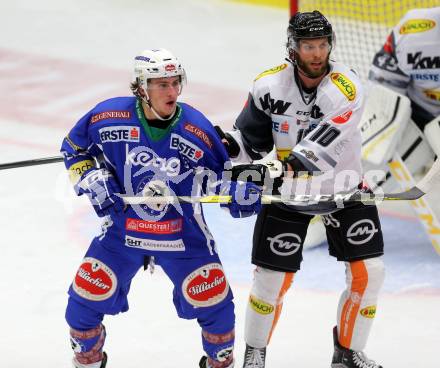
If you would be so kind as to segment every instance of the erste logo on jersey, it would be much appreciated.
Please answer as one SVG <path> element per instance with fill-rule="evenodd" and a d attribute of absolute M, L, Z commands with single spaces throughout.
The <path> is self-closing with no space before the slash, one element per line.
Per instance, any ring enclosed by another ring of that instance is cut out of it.
<path fill-rule="evenodd" d="M 102 120 L 113 119 L 130 119 L 131 117 L 131 112 L 129 111 L 106 111 L 93 115 L 90 120 L 90 123 L 93 124 Z"/>
<path fill-rule="evenodd" d="M 440 80 L 440 73 L 426 73 L 420 72 L 422 73 L 411 73 L 411 76 L 414 80 L 419 81 L 428 81 L 439 82 Z"/>
<path fill-rule="evenodd" d="M 100 139 L 102 143 L 111 142 L 139 142 L 140 136 L 140 128 L 135 126 L 110 126 L 112 127 L 107 127 L 99 129 L 99 133 Z"/>
<path fill-rule="evenodd" d="M 413 19 L 406 21 L 400 28 L 399 33 L 402 34 L 408 34 L 424 32 L 430 30 L 436 26 L 436 22 L 434 20 L 426 19 Z"/>
<path fill-rule="evenodd" d="M 99 301 L 105 300 L 111 297 L 115 292 L 117 285 L 117 279 L 115 273 L 105 264 L 99 260 L 91 257 L 86 257 L 79 268 L 72 284 L 72 287 L 75 292 L 82 297 L 88 300 Z"/>
<path fill-rule="evenodd" d="M 182 284 L 182 292 L 187 302 L 196 307 L 208 307 L 219 303 L 225 299 L 229 290 L 229 285 L 227 281 L 223 270 L 221 264 L 217 263 L 210 263 L 197 269 L 188 275 L 184 280 Z"/>
<path fill-rule="evenodd" d="M 273 126 L 273 130 L 276 132 L 283 134 L 288 134 L 289 132 L 289 123 L 286 121 L 282 122 L 284 123 L 274 122 L 272 122 Z"/>
<path fill-rule="evenodd" d="M 346 96 L 349 101 L 353 101 L 356 97 L 356 90 L 355 86 L 351 80 L 341 73 L 331 73 L 330 75 L 330 79 L 342 93 Z"/>
<path fill-rule="evenodd" d="M 194 162 L 198 162 L 201 157 L 203 157 L 204 153 L 200 148 L 188 140 L 177 134 L 173 133 L 172 132 L 170 142 L 170 148 L 177 150 L 181 154 L 189 159 Z"/>

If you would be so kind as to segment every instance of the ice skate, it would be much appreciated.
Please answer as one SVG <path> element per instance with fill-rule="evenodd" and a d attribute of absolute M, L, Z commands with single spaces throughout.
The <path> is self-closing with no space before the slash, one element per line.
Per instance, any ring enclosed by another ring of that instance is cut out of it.
<path fill-rule="evenodd" d="M 202 357 L 199 362 L 199 368 L 216 368 L 210 365 L 209 365 L 207 356 L 202 356 Z M 233 368 L 234 366 L 234 362 L 233 362 L 228 365 L 223 368 Z"/>
<path fill-rule="evenodd" d="M 101 362 L 94 363 L 92 364 L 82 364 L 76 361 L 75 358 L 74 358 L 72 362 L 74 368 L 105 368 L 107 363 L 107 355 L 104 351 L 103 354 L 103 358 Z"/>
<path fill-rule="evenodd" d="M 246 344 L 246 347 L 244 359 L 243 368 L 264 368 L 265 364 L 266 348 L 254 348 Z"/>
<path fill-rule="evenodd" d="M 331 365 L 331 368 L 383 368 L 382 366 L 373 361 L 368 359 L 364 353 L 360 351 L 356 351 L 342 347 L 338 341 L 337 326 L 333 330 L 334 348 L 334 352 Z"/>

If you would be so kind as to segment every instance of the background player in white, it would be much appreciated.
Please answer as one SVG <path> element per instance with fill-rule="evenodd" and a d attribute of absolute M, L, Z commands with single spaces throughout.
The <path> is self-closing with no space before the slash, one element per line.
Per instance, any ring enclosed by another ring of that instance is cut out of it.
<path fill-rule="evenodd" d="M 358 125 L 363 109 L 363 89 L 357 76 L 346 66 L 328 61 L 335 39 L 331 25 L 321 13 L 316 11 L 295 14 L 289 21 L 286 63 L 264 72 L 256 78 L 247 102 L 236 122 L 234 131 L 223 134 L 223 140 L 231 157 L 240 162 L 259 160 L 275 147 L 278 158 L 289 171 L 296 194 L 304 182 L 300 174 L 322 174 L 325 180 L 309 183 L 311 193 L 332 193 L 344 190 L 356 190 L 362 179 L 360 156 L 361 142 Z M 339 210 L 329 206 L 309 205 L 301 208 L 283 205 L 265 205 L 259 215 L 254 230 L 252 262 L 257 266 L 247 308 L 245 332 L 246 348 L 243 368 L 260 368 L 265 366 L 266 349 L 281 312 L 284 295 L 289 288 L 302 261 L 302 249 L 308 226 L 313 214 L 322 212 L 326 228 L 330 254 L 345 263 L 347 288 L 341 295 L 337 313 L 337 325 L 334 329 L 334 351 L 332 367 L 348 368 L 359 367 L 381 367 L 363 354 L 375 313 L 378 294 L 384 279 L 383 242 L 380 224 L 376 207 L 359 203 Z M 287 181 L 285 177 L 280 192 L 285 191 Z M 280 166 L 280 161 L 270 163 Z M 292 325 L 292 333 L 298 333 Z"/>
<path fill-rule="evenodd" d="M 435 8 L 413 9 L 407 12 L 389 34 L 383 47 L 374 57 L 373 64 L 370 71 L 369 79 L 382 84 L 410 98 L 412 111 L 411 119 L 423 130 L 428 123 L 440 115 L 440 7 Z"/>
<path fill-rule="evenodd" d="M 408 11 L 391 31 L 382 48 L 374 57 L 369 76 L 370 80 L 367 103 L 363 119 L 363 158 L 365 168 L 380 168 L 388 173 L 380 184 L 385 191 L 395 191 L 398 184 L 402 189 L 410 186 L 416 181 L 440 154 L 440 7 L 413 9 Z M 412 206 L 433 245 L 439 253 L 440 231 L 438 196 L 434 192 L 419 203 Z"/>

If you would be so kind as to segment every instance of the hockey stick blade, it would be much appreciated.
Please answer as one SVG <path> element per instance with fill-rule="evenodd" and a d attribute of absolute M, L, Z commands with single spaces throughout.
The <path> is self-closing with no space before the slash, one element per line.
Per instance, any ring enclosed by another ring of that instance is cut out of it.
<path fill-rule="evenodd" d="M 415 186 L 406 191 L 393 193 L 367 193 L 361 192 L 347 193 L 343 193 L 328 195 L 324 194 L 312 195 L 290 195 L 292 196 L 262 194 L 262 203 L 268 204 L 273 203 L 300 204 L 308 203 L 325 202 L 345 203 L 350 202 L 365 202 L 363 203 L 396 200 L 417 200 L 433 189 L 440 189 L 440 160 L 437 159 L 428 172 Z M 231 195 L 187 196 L 159 196 L 155 197 L 127 196 L 122 196 L 124 203 L 131 205 L 136 205 L 152 203 L 161 204 L 169 204 L 178 202 L 189 203 L 227 203 L 231 202 Z"/>

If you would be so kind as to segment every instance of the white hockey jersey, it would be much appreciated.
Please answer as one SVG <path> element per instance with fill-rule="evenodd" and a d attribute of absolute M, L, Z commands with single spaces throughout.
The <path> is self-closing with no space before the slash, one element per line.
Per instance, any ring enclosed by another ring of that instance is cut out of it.
<path fill-rule="evenodd" d="M 390 33 L 383 48 L 375 55 L 369 77 L 370 79 L 387 85 L 399 93 L 406 94 L 418 106 L 412 108 L 421 108 L 420 114 L 423 122 L 427 122 L 440 115 L 440 7 L 433 8 L 415 9 L 408 11 Z"/>
<path fill-rule="evenodd" d="M 318 180 L 312 180 L 312 187 L 303 188 L 304 194 L 331 194 L 356 188 L 362 179 L 360 155 L 361 151 L 361 138 L 358 126 L 362 114 L 364 94 L 360 81 L 354 72 L 342 64 L 330 62 L 330 70 L 316 89 L 309 91 L 302 90 L 296 68 L 292 64 L 286 63 L 261 73 L 255 80 L 247 102 L 235 125 L 240 132 L 242 142 L 249 156 L 254 160 L 260 159 L 275 146 L 278 159 L 284 159 L 292 152 L 308 171 L 319 171 L 324 172 Z"/>

